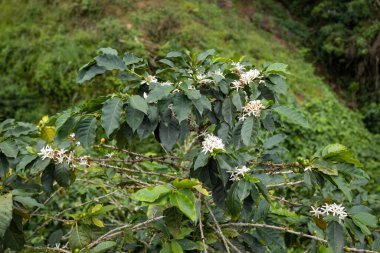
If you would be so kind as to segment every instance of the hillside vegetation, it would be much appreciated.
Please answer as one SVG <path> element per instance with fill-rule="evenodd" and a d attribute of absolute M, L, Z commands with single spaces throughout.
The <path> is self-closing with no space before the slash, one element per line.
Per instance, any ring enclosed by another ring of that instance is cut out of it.
<path fill-rule="evenodd" d="M 311 155 L 319 146 L 333 142 L 339 142 L 355 150 L 368 170 L 374 171 L 379 165 L 380 136 L 369 133 L 362 122 L 362 115 L 347 108 L 320 76 L 316 75 L 313 63 L 305 60 L 305 54 L 308 50 L 300 46 L 296 36 L 291 36 L 297 29 L 290 30 L 286 27 L 299 27 L 301 31 L 302 25 L 291 19 L 283 7 L 277 2 L 254 3 L 249 6 L 244 2 L 233 4 L 229 1 L 225 1 L 227 6 L 205 1 L 176 1 L 176 5 L 169 1 L 84 1 L 26 1 L 17 0 L 13 1 L 1 1 L 0 26 L 0 69 L 2 73 L 0 77 L 2 88 L 0 92 L 0 119 L 13 117 L 19 120 L 37 122 L 44 114 L 51 114 L 102 92 L 112 92 L 116 85 L 113 79 L 105 79 L 101 86 L 79 86 L 75 84 L 78 69 L 89 59 L 95 55 L 97 49 L 101 47 L 112 47 L 122 51 L 130 51 L 140 56 L 149 56 L 151 69 L 156 67 L 155 59 L 166 54 L 170 49 L 183 48 L 199 51 L 212 48 L 227 58 L 242 55 L 258 65 L 275 61 L 288 64 L 288 81 L 294 104 L 299 105 L 311 124 L 309 129 L 299 129 L 295 126 L 289 126 L 288 135 L 285 143 L 290 151 L 289 157 Z M 277 17 L 272 16 L 273 11 Z M 279 20 L 279 14 L 283 20 Z"/>

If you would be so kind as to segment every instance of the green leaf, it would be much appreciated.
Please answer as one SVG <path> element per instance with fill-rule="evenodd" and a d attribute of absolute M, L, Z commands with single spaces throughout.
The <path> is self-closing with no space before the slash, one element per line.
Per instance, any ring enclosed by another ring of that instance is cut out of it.
<path fill-rule="evenodd" d="M 86 226 L 78 226 L 77 224 L 72 228 L 69 239 L 70 246 L 73 251 L 76 249 L 81 249 L 91 242 L 92 237 L 91 239 L 92 232 L 90 228 Z"/>
<path fill-rule="evenodd" d="M 210 156 L 209 153 L 200 152 L 195 161 L 194 166 L 194 170 L 195 170 L 206 165 L 208 161 Z"/>
<path fill-rule="evenodd" d="M 247 146 L 251 143 L 250 142 L 253 130 L 253 117 L 247 117 L 243 122 L 242 128 L 241 131 L 241 139 L 243 143 Z"/>
<path fill-rule="evenodd" d="M 16 196 L 12 199 L 22 204 L 26 207 L 30 208 L 37 207 L 44 208 L 44 205 L 39 203 L 34 199 L 30 197 L 22 196 Z"/>
<path fill-rule="evenodd" d="M 189 89 L 184 91 L 186 96 L 191 100 L 196 100 L 200 99 L 202 95 L 201 94 L 199 90 L 193 89 Z"/>
<path fill-rule="evenodd" d="M 350 203 L 352 200 L 352 194 L 350 189 L 348 185 L 344 182 L 342 178 L 338 177 L 331 177 L 331 180 L 334 182 L 338 189 L 342 191 L 349 201 Z"/>
<path fill-rule="evenodd" d="M 106 101 L 103 106 L 102 109 L 101 124 L 105 131 L 108 137 L 112 134 L 115 130 L 120 128 L 120 124 L 122 111 L 123 102 L 120 98 L 114 97 L 116 98 L 111 98 Z"/>
<path fill-rule="evenodd" d="M 77 82 L 80 84 L 86 81 L 88 81 L 92 79 L 94 77 L 99 74 L 102 74 L 106 72 L 106 69 L 103 67 L 98 66 L 95 61 L 92 61 L 80 68 L 77 78 Z"/>
<path fill-rule="evenodd" d="M 16 251 L 17 252 L 21 252 L 24 246 L 25 242 L 23 231 L 22 217 L 18 216 L 19 215 L 14 215 L 12 220 L 9 226 L 4 235 L 3 240 L 2 240 L 5 247 L 5 248 L 9 248 Z"/>
<path fill-rule="evenodd" d="M 78 123 L 75 135 L 76 138 L 81 144 L 85 149 L 89 149 L 91 146 L 95 141 L 97 124 L 97 121 L 95 117 L 85 117 Z"/>
<path fill-rule="evenodd" d="M 62 163 L 57 165 L 54 171 L 54 177 L 58 184 L 63 187 L 68 187 L 70 184 L 70 173 L 68 164 L 65 162 Z"/>
<path fill-rule="evenodd" d="M 163 185 L 148 187 L 140 190 L 133 194 L 132 197 L 133 199 L 144 202 L 149 202 L 151 203 L 158 199 L 161 195 L 169 193 L 171 190 L 172 192 L 172 188 L 168 183 L 167 185 Z"/>
<path fill-rule="evenodd" d="M 37 156 L 35 155 L 26 155 L 22 157 L 20 161 L 17 165 L 16 168 L 16 172 L 18 172 L 23 169 L 29 164 L 37 158 Z M 1 176 L 1 171 L 0 174 Z"/>
<path fill-rule="evenodd" d="M 102 253 L 107 251 L 112 248 L 116 246 L 118 244 L 114 241 L 106 241 L 102 242 L 97 245 L 92 249 L 91 248 L 90 253 Z"/>
<path fill-rule="evenodd" d="M 123 62 L 124 60 L 125 65 L 129 65 L 137 63 L 141 61 L 142 61 L 142 59 L 137 57 L 132 53 L 127 52 L 127 54 L 126 52 L 123 58 Z"/>
<path fill-rule="evenodd" d="M 7 193 L 7 194 L 0 196 L 0 238 L 2 238 L 11 222 L 12 218 L 13 202 L 11 193 Z"/>
<path fill-rule="evenodd" d="M 335 221 L 330 221 L 332 222 L 329 222 L 326 233 L 329 247 L 333 252 L 343 252 L 344 243 L 345 243 L 343 232 L 343 228 L 342 227 L 339 223 Z"/>
<path fill-rule="evenodd" d="M 280 106 L 273 108 L 273 111 L 277 113 L 290 123 L 296 124 L 306 128 L 310 127 L 309 126 L 309 125 L 305 118 L 304 118 L 302 114 L 287 106 Z"/>
<path fill-rule="evenodd" d="M 46 159 L 42 160 L 43 159 L 37 159 L 37 160 L 33 165 L 31 169 L 31 174 L 38 174 L 44 170 L 45 170 L 45 168 L 49 165 L 51 160 L 50 159 Z"/>
<path fill-rule="evenodd" d="M 176 121 L 175 120 L 171 120 L 168 125 L 161 123 L 159 127 L 159 134 L 160 140 L 162 144 L 165 148 L 166 149 L 170 151 L 173 147 L 177 141 L 179 134 L 179 127 Z"/>
<path fill-rule="evenodd" d="M 97 56 L 95 59 L 97 63 L 98 66 L 101 67 L 105 68 L 107 70 L 112 70 L 116 69 L 121 70 L 125 70 L 126 68 L 126 66 L 122 59 L 117 56 L 118 55 L 110 54 L 104 54 Z"/>
<path fill-rule="evenodd" d="M 237 108 L 238 111 L 240 111 L 243 105 L 242 104 L 241 98 L 239 93 L 238 92 L 234 92 L 232 97 L 232 101 L 233 105 Z"/>
<path fill-rule="evenodd" d="M 336 144 L 331 144 L 326 146 L 321 152 L 323 158 L 335 161 L 345 162 L 351 164 L 352 164 L 358 167 L 362 167 L 362 165 L 358 159 L 357 158 L 354 152 L 343 145 L 342 145 L 338 143 L 334 143 Z"/>
<path fill-rule="evenodd" d="M 19 151 L 18 150 L 17 146 L 15 144 L 8 140 L 7 140 L 0 143 L 0 149 L 6 157 L 16 158 Z"/>
<path fill-rule="evenodd" d="M 139 126 L 140 126 L 143 121 L 144 117 L 144 113 L 131 107 L 132 106 L 128 106 L 127 110 L 126 121 L 128 125 L 129 125 L 132 129 L 134 133 Z"/>
<path fill-rule="evenodd" d="M 367 226 L 375 228 L 377 227 L 377 223 L 378 221 L 377 217 L 371 214 L 364 212 L 359 212 L 351 215 L 352 219 L 353 217 L 354 222 L 357 221 L 358 221 Z"/>
<path fill-rule="evenodd" d="M 173 183 L 172 182 L 173 186 L 179 189 L 182 188 L 191 188 L 196 185 L 199 185 L 200 183 L 198 179 L 184 179 L 180 181 L 179 182 L 178 177 Z"/>
<path fill-rule="evenodd" d="M 9 163 L 7 159 L 4 155 L 0 153 L 0 178 L 1 178 L 5 177 L 9 169 Z"/>
<path fill-rule="evenodd" d="M 138 95 L 134 95 L 129 98 L 129 100 L 130 106 L 144 113 L 145 114 L 147 114 L 148 109 L 148 105 L 145 99 Z"/>
<path fill-rule="evenodd" d="M 205 51 L 199 54 L 198 53 L 197 60 L 199 62 L 203 62 L 206 58 L 215 54 L 215 50 L 214 49 L 210 49 L 210 50 Z"/>
<path fill-rule="evenodd" d="M 191 220 L 195 222 L 196 218 L 196 214 L 195 199 L 194 193 L 191 190 L 187 189 L 181 189 L 174 192 L 169 195 L 170 201 L 171 204 L 176 207 L 185 215 Z"/>
<path fill-rule="evenodd" d="M 280 94 L 284 94 L 285 95 L 287 90 L 286 83 L 284 78 L 278 75 L 269 75 L 269 80 L 275 85 L 272 88 L 274 91 Z"/>
<path fill-rule="evenodd" d="M 171 249 L 173 253 L 183 253 L 183 250 L 181 246 L 177 241 L 173 240 L 171 242 Z"/>
<path fill-rule="evenodd" d="M 146 102 L 151 103 L 153 103 L 158 101 L 168 96 L 170 93 L 174 88 L 173 86 L 169 85 L 162 86 L 160 85 L 156 85 L 148 95 Z"/>
<path fill-rule="evenodd" d="M 226 202 L 226 206 L 228 210 L 231 215 L 233 220 L 237 220 L 239 217 L 241 213 L 243 207 L 242 202 L 240 199 L 240 195 L 239 192 L 240 190 L 236 181 L 230 188 L 227 194 Z"/>
<path fill-rule="evenodd" d="M 285 74 L 289 73 L 287 71 L 287 69 L 286 71 L 288 65 L 281 63 L 274 63 L 267 66 L 267 67 L 265 71 L 267 73 L 278 74 L 276 73 Z"/>
<path fill-rule="evenodd" d="M 273 249 L 274 248 L 276 248 L 281 247 L 279 248 L 284 249 L 286 248 L 284 240 L 284 238 L 280 233 L 278 230 L 276 230 L 269 228 L 264 228 L 266 227 L 262 228 L 256 228 L 257 233 L 260 237 L 261 239 L 265 241 L 268 246 Z"/>
<path fill-rule="evenodd" d="M 189 119 L 188 118 L 192 109 L 192 103 L 184 94 L 178 93 L 177 93 L 173 99 L 173 108 L 176 114 L 177 118 L 180 124 L 183 120 Z"/>
<path fill-rule="evenodd" d="M 264 148 L 266 149 L 270 149 L 276 146 L 280 143 L 284 141 L 286 139 L 286 135 L 282 134 L 277 134 L 267 139 L 264 143 Z"/>
<path fill-rule="evenodd" d="M 230 125 L 232 125 L 233 119 L 234 119 L 236 110 L 235 109 L 232 103 L 232 102 L 231 98 L 227 97 L 223 102 L 222 107 L 222 114 L 225 121 Z"/>
<path fill-rule="evenodd" d="M 173 58 L 182 57 L 182 53 L 180 52 L 174 51 L 169 52 L 166 56 L 168 58 Z"/>

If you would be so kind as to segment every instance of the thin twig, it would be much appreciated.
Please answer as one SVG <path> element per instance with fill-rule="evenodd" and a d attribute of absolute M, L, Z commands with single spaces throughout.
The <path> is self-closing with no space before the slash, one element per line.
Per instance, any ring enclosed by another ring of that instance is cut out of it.
<path fill-rule="evenodd" d="M 228 253 L 230 253 L 230 247 L 228 247 L 227 239 L 224 235 L 221 229 L 220 228 L 219 224 L 214 215 L 214 214 L 211 209 L 208 205 L 206 201 L 205 204 L 207 208 L 210 213 L 212 220 L 213 220 L 216 227 L 215 232 L 219 235 L 220 239 L 222 239 L 224 246 L 226 249 Z M 236 250 L 239 252 L 239 251 L 237 248 Z M 232 247 L 236 248 L 235 246 Z"/>
<path fill-rule="evenodd" d="M 202 217 L 200 217 L 199 220 L 199 227 L 201 235 L 201 239 L 203 244 L 204 249 L 204 253 L 205 253 L 209 252 L 207 250 L 207 246 L 205 240 L 204 234 L 202 221 Z M 198 193 L 198 197 L 201 204 L 202 205 L 201 195 L 202 194 Z M 202 207 L 201 208 L 202 210 Z"/>
<path fill-rule="evenodd" d="M 97 239 L 91 243 L 86 246 L 87 249 L 89 249 L 101 242 L 101 241 L 109 239 L 114 237 L 122 233 L 124 231 L 119 231 L 126 228 L 130 228 L 130 226 L 132 231 L 133 231 L 141 227 L 153 222 L 164 218 L 166 216 L 160 216 L 148 220 L 133 226 L 130 224 L 126 224 L 122 226 L 116 228 L 109 231 L 105 234 L 101 236 Z"/>
<path fill-rule="evenodd" d="M 174 179 L 178 177 L 162 173 L 146 171 L 142 170 L 126 168 L 127 167 L 122 167 L 113 165 L 105 164 L 97 162 L 94 163 L 96 163 L 103 167 L 112 168 L 116 170 L 120 170 L 129 172 L 133 172 L 150 175 L 155 175 L 169 178 Z"/>
<path fill-rule="evenodd" d="M 25 245 L 24 247 L 32 250 L 36 250 L 37 251 L 38 249 L 38 252 L 44 251 L 45 252 L 58 252 L 67 253 L 71 253 L 71 251 L 59 248 L 45 247 L 33 246 L 29 245 Z"/>
<path fill-rule="evenodd" d="M 285 227 L 281 227 L 272 225 L 257 223 L 225 223 L 227 224 L 222 224 L 219 226 L 224 227 L 232 226 L 237 227 L 252 227 L 269 228 L 286 232 L 297 235 L 301 237 L 306 237 L 315 240 L 325 243 L 327 243 L 327 240 L 324 239 L 319 237 L 308 234 L 305 233 L 292 230 Z"/>
<path fill-rule="evenodd" d="M 276 187 L 287 186 L 291 186 L 300 184 L 304 183 L 304 180 L 299 180 L 301 181 L 290 182 L 278 183 L 280 184 L 267 185 L 267 188 Z"/>
<path fill-rule="evenodd" d="M 272 195 L 271 198 L 275 199 L 280 201 L 280 203 L 283 203 L 296 206 L 303 206 L 303 204 L 302 203 L 294 202 L 287 200 L 283 197 L 280 197 Z"/>
<path fill-rule="evenodd" d="M 105 198 L 117 192 L 117 190 L 102 196 L 94 198 L 94 199 L 80 204 L 73 207 L 71 207 L 67 208 L 53 216 L 36 229 L 28 236 L 27 240 L 28 240 L 34 236 L 39 230 L 45 227 L 51 222 L 57 218 L 62 214 L 68 211 L 73 209 L 78 208 L 85 205 L 90 203 L 99 201 L 100 199 Z"/>

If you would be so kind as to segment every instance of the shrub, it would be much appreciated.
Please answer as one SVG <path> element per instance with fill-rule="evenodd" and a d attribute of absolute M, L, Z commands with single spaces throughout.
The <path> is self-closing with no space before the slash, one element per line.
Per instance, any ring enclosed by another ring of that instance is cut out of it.
<path fill-rule="evenodd" d="M 377 226 L 377 217 L 371 214 L 371 210 L 363 205 L 368 195 L 362 186 L 368 178 L 355 154 L 341 144 L 331 144 L 317 150 L 315 154 L 293 163 L 283 163 L 281 159 L 283 135 L 272 133 L 286 121 L 308 128 L 308 123 L 299 112 L 281 103 L 285 90 L 286 64 L 276 63 L 264 66 L 259 70 L 248 62 L 236 62 L 219 57 L 211 50 L 196 54 L 188 52 L 170 52 L 160 63 L 154 75 L 148 71 L 147 62 L 131 53 L 119 56 L 116 50 L 103 47 L 96 58 L 80 69 L 78 83 L 90 81 L 96 83 L 98 75 L 104 74 L 121 79 L 118 92 L 91 100 L 79 107 L 71 108 L 52 117 L 42 119 L 38 126 L 7 120 L 0 124 L 1 176 L 3 183 L 0 200 L 0 233 L 3 248 L 32 251 L 51 250 L 66 252 L 142 251 L 163 252 L 201 251 L 254 252 L 285 252 L 289 250 L 329 250 L 333 252 L 357 251 L 367 247 L 377 248 L 379 239 L 369 230 Z M 23 227 L 23 219 L 29 222 Z"/>

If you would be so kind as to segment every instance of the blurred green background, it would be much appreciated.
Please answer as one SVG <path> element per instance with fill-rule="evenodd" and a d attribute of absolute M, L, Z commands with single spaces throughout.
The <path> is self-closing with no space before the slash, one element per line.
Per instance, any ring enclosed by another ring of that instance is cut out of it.
<path fill-rule="evenodd" d="M 95 56 L 97 48 L 112 47 L 120 52 L 129 51 L 150 59 L 150 65 L 154 70 L 156 59 L 172 50 L 186 49 L 197 51 L 214 48 L 224 57 L 244 56 L 257 65 L 269 62 L 282 62 L 289 65 L 288 81 L 290 93 L 289 102 L 298 105 L 312 125 L 309 130 L 290 125 L 285 128 L 288 136 L 286 144 L 290 157 L 311 156 L 317 148 L 330 143 L 339 142 L 355 150 L 373 176 L 380 167 L 380 73 L 378 60 L 380 56 L 380 10 L 379 1 L 363 0 L 327 0 L 317 1 L 295 0 L 240 1 L 224 0 L 147 0 L 143 1 L 121 0 L 0 0 L 0 120 L 13 117 L 18 120 L 36 122 L 44 115 L 53 114 L 96 95 L 113 91 L 115 85 L 106 79 L 100 83 L 79 86 L 76 82 L 77 70 Z M 372 186 L 376 188 L 380 180 L 374 177 Z"/>

